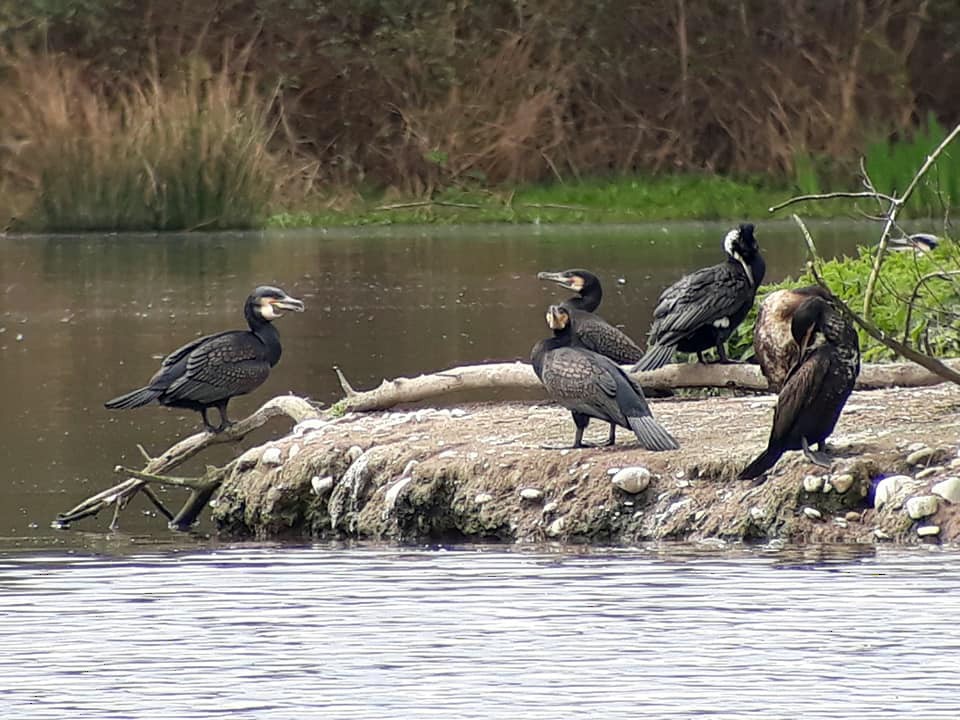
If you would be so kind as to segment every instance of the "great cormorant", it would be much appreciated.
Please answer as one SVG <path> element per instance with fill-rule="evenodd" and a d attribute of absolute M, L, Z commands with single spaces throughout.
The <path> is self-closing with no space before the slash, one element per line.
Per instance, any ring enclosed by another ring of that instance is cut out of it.
<path fill-rule="evenodd" d="M 159 369 L 145 386 L 108 401 L 104 406 L 110 409 L 127 409 L 147 405 L 155 400 L 162 405 L 199 411 L 206 429 L 219 433 L 231 424 L 227 416 L 227 405 L 230 398 L 252 392 L 266 380 L 271 369 L 281 358 L 281 346 L 278 332 L 271 321 L 281 316 L 281 310 L 304 311 L 304 304 L 277 287 L 259 286 L 245 301 L 244 311 L 250 331 L 227 331 L 199 338 L 174 351 L 163 360 Z M 206 411 L 212 407 L 218 408 L 221 421 L 218 427 L 211 426 Z"/>
<path fill-rule="evenodd" d="M 565 307 L 552 305 L 546 314 L 547 324 L 554 332 L 554 336 L 540 341 L 534 347 L 531 354 L 533 368 L 551 397 L 564 407 L 570 410 L 576 427 L 573 448 L 588 446 L 582 441 L 583 433 L 592 417 L 609 423 L 610 429 L 607 445 L 615 443 L 616 425 L 631 429 L 644 449 L 659 451 L 679 448 L 678 442 L 653 418 L 641 389 L 612 361 L 603 355 L 581 347 L 572 346 L 575 321 Z"/>
<path fill-rule="evenodd" d="M 646 352 L 632 370 L 639 371 L 654 370 L 669 362 L 676 350 L 696 353 L 700 362 L 704 362 L 702 351 L 715 346 L 721 363 L 728 361 L 723 344 L 746 316 L 752 306 L 757 289 L 764 277 L 765 265 L 755 238 L 753 224 L 741 224 L 738 228 L 728 231 L 723 242 L 723 248 L 728 257 L 725 262 L 699 270 L 684 277 L 662 292 L 655 310 Z"/>
<path fill-rule="evenodd" d="M 814 296 L 804 301 L 795 311 L 791 323 L 792 335 L 799 349 L 799 359 L 787 377 L 779 394 L 767 448 L 740 473 L 740 479 L 755 479 L 771 468 L 786 450 L 802 450 L 809 461 L 829 467 L 829 460 L 825 454 L 825 440 L 832 432 L 855 383 L 860 367 L 859 344 L 856 333 L 842 314 L 823 298 Z M 819 453 L 810 448 L 818 442 Z"/>
<path fill-rule="evenodd" d="M 793 337 L 791 325 L 794 314 L 800 305 L 811 297 L 817 296 L 829 301 L 831 295 L 817 284 L 805 287 L 777 290 L 767 296 L 759 306 L 754 329 L 754 353 L 763 374 L 773 389 L 779 391 L 790 370 L 795 366 L 799 356 L 799 348 Z"/>
<path fill-rule="evenodd" d="M 620 364 L 635 363 L 642 357 L 643 352 L 635 342 L 622 331 L 608 323 L 595 313 L 602 299 L 602 287 L 598 278 L 591 272 L 579 268 L 556 272 L 539 272 L 537 278 L 554 282 L 578 294 L 560 303 L 568 310 L 574 321 L 576 340 L 584 347 L 606 356 Z"/>

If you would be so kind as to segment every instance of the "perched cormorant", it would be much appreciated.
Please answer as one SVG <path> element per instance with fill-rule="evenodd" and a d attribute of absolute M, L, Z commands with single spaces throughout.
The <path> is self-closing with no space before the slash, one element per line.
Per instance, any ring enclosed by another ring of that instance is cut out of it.
<path fill-rule="evenodd" d="M 560 404 L 571 411 L 576 428 L 573 448 L 588 446 L 582 441 L 583 433 L 592 417 L 609 423 L 610 428 L 607 445 L 615 444 L 616 425 L 631 429 L 644 449 L 659 451 L 679 448 L 678 443 L 653 417 L 641 390 L 613 361 L 603 355 L 581 347 L 572 346 L 575 322 L 570 312 L 565 307 L 552 305 L 546 313 L 547 324 L 555 332 L 553 337 L 539 341 L 532 350 L 531 359 L 534 369 L 550 396 Z"/>
<path fill-rule="evenodd" d="M 704 362 L 702 351 L 715 346 L 721 363 L 728 361 L 723 344 L 746 316 L 752 306 L 757 289 L 764 277 L 765 265 L 755 238 L 753 224 L 741 224 L 738 228 L 728 231 L 723 242 L 723 248 L 728 257 L 724 263 L 701 269 L 685 276 L 662 292 L 655 308 L 646 353 L 632 370 L 654 370 L 669 362 L 676 350 L 696 353 L 700 362 Z"/>
<path fill-rule="evenodd" d="M 567 309 L 574 320 L 576 339 L 584 347 L 604 355 L 620 364 L 635 363 L 642 357 L 643 352 L 635 342 L 622 331 L 608 323 L 595 313 L 602 299 L 602 288 L 599 279 L 589 271 L 580 269 L 572 269 L 559 272 L 539 272 L 537 278 L 552 281 L 579 294 L 560 303 Z"/>
<path fill-rule="evenodd" d="M 824 452 L 826 439 L 832 432 L 855 383 L 860 367 L 859 344 L 856 333 L 844 316 L 827 301 L 818 296 L 812 296 L 803 302 L 793 314 L 791 325 L 792 335 L 799 349 L 799 360 L 787 376 L 779 395 L 767 448 L 740 473 L 740 479 L 755 479 L 771 468 L 786 450 L 802 450 L 809 461 L 829 467 L 829 461 Z M 819 442 L 819 452 L 814 452 L 810 447 Z"/>
<path fill-rule="evenodd" d="M 271 321 L 281 316 L 281 310 L 301 312 L 305 309 L 302 301 L 289 296 L 282 289 L 260 285 L 245 301 L 244 311 L 250 331 L 227 331 L 199 338 L 174 351 L 163 360 L 159 369 L 145 386 L 108 401 L 104 407 L 111 409 L 125 409 L 143 406 L 155 400 L 165 406 L 189 409 L 201 412 L 205 429 L 219 433 L 231 424 L 227 416 L 227 404 L 232 397 L 252 392 L 266 380 L 271 368 L 280 360 L 281 348 L 278 332 Z M 219 427 L 211 426 L 206 411 L 212 407 L 218 408 L 221 420 Z"/>
<path fill-rule="evenodd" d="M 778 391 L 789 373 L 799 358 L 799 348 L 793 337 L 791 326 L 793 316 L 799 306 L 811 297 L 817 296 L 829 301 L 831 295 L 817 284 L 805 287 L 777 290 L 767 296 L 759 306 L 754 329 L 754 353 L 763 374 L 772 388 Z"/>

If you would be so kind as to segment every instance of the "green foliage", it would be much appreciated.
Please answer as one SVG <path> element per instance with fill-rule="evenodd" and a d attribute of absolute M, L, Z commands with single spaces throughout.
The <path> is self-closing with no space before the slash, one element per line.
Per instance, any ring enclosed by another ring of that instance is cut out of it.
<path fill-rule="evenodd" d="M 376 208 L 403 203 L 385 200 L 382 196 L 358 198 L 343 210 L 326 209 L 313 213 L 284 213 L 271 217 L 268 224 L 277 227 L 383 224 L 504 222 L 529 223 L 631 222 L 649 220 L 732 220 L 766 215 L 768 207 L 787 195 L 788 191 L 764 186 L 755 181 L 702 175 L 676 175 L 672 176 L 590 179 L 568 183 L 522 186 L 510 195 L 492 193 L 488 191 L 449 189 L 435 195 L 436 204 L 386 210 Z M 824 210 L 819 207 L 810 207 L 815 211 Z"/>
<path fill-rule="evenodd" d="M 921 278 L 931 273 L 960 270 L 960 252 L 953 243 L 943 242 L 937 249 L 929 253 L 909 252 L 890 252 L 885 259 L 877 287 L 870 319 L 877 327 L 896 339 L 904 342 L 905 332 L 908 344 L 920 350 L 939 357 L 960 357 L 960 278 L 930 278 L 919 287 L 907 331 L 907 321 L 910 301 Z M 855 311 L 862 307 L 864 293 L 876 251 L 871 247 L 861 247 L 856 257 L 835 259 L 822 264 L 822 276 L 834 293 Z M 754 308 L 729 341 L 728 349 L 731 357 L 745 360 L 753 356 L 753 329 L 758 307 L 765 297 L 776 290 L 815 284 L 812 275 L 808 272 L 796 279 L 789 278 L 780 283 L 761 286 Z M 893 359 L 895 354 L 858 328 L 863 361 L 874 362 Z"/>
<path fill-rule="evenodd" d="M 865 161 L 867 171 L 876 188 L 883 193 L 902 194 L 928 156 L 946 137 L 947 131 L 931 113 L 925 125 L 916 128 L 911 138 L 897 140 L 883 139 L 872 142 L 867 147 Z M 915 217 L 940 217 L 960 199 L 960 151 L 953 146 L 941 154 L 933 167 L 925 176 L 905 206 L 905 214 Z"/>

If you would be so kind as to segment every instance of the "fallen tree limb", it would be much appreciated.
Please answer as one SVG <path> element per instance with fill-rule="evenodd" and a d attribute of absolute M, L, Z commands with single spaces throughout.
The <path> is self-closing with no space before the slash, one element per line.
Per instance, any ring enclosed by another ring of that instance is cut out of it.
<path fill-rule="evenodd" d="M 149 482 L 159 482 L 183 485 L 192 489 L 191 497 L 180 511 L 174 517 L 167 511 L 152 492 L 147 493 L 171 524 L 182 528 L 184 519 L 194 520 L 203 506 L 197 507 L 197 498 L 210 496 L 220 483 L 203 483 L 201 478 L 192 484 L 173 481 L 182 479 L 161 478 L 160 475 L 180 465 L 210 446 L 238 441 L 276 417 L 285 416 L 290 418 L 296 423 L 319 416 L 317 409 L 305 399 L 292 395 L 277 396 L 266 402 L 254 413 L 219 433 L 206 431 L 194 434 L 176 443 L 158 457 L 151 457 L 140 447 L 147 461 L 143 470 L 128 473 L 135 475 L 85 500 L 67 512 L 58 514 L 54 526 L 64 528 L 74 521 L 96 514 L 111 505 L 116 507 L 111 527 L 115 527 L 120 512 L 135 494 L 146 487 Z"/>
<path fill-rule="evenodd" d="M 530 364 L 519 362 L 462 366 L 416 377 L 385 380 L 376 388 L 366 391 L 355 390 L 337 368 L 345 396 L 336 406 L 338 411 L 367 411 L 388 409 L 397 405 L 429 400 L 465 390 L 508 390 L 544 392 Z M 769 387 L 758 366 L 750 364 L 712 364 L 686 363 L 667 365 L 655 371 L 632 373 L 631 377 L 644 387 L 656 389 L 706 388 L 723 388 L 767 392 Z M 857 382 L 857 389 L 873 389 L 897 386 L 919 387 L 937 384 L 944 381 L 942 377 L 912 363 L 864 364 Z M 947 367 L 960 370 L 960 360 L 946 362 Z"/>

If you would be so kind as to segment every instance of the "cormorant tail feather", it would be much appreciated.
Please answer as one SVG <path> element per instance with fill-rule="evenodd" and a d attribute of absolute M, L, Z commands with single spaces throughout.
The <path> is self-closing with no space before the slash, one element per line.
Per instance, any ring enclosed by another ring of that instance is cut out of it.
<path fill-rule="evenodd" d="M 663 451 L 676 449 L 680 447 L 675 438 L 650 415 L 632 416 L 627 418 L 629 424 L 641 446 L 647 450 L 656 451 Z"/>
<path fill-rule="evenodd" d="M 137 389 L 108 401 L 104 404 L 107 409 L 127 409 L 139 407 L 146 405 L 158 398 L 162 393 L 162 391 L 146 387 Z"/>
<path fill-rule="evenodd" d="M 673 345 L 661 345 L 655 344 L 649 347 L 644 355 L 631 369 L 631 372 L 656 370 L 666 364 L 672 359 L 675 349 Z"/>

